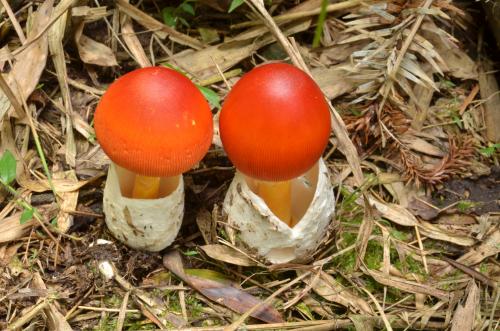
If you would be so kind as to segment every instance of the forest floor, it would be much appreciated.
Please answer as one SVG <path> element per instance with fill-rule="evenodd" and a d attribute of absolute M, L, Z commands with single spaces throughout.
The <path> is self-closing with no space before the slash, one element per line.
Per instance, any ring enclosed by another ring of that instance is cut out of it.
<path fill-rule="evenodd" d="M 8 1 L 2 0 L 0 28 L 0 183 L 0 329 L 49 330 L 338 330 L 499 330 L 500 230 L 500 143 L 500 95 L 497 81 L 498 51 L 487 26 L 481 1 L 372 1 L 350 0 L 330 3 L 320 0 L 292 1 L 226 0 L 142 1 Z M 97 144 L 92 123 L 95 108 L 110 82 L 136 68 L 162 64 L 179 70 L 196 83 L 210 102 L 216 123 L 225 96 L 240 76 L 261 63 L 286 60 L 309 72 L 332 102 L 332 135 L 324 155 L 338 202 L 330 229 L 308 264 L 269 265 L 241 246 L 227 232 L 222 202 L 235 171 L 220 145 L 216 129 L 214 143 L 201 163 L 184 175 L 186 190 L 185 215 L 180 233 L 171 247 L 155 254 L 133 250 L 112 237 L 106 226 L 102 209 L 103 191 L 109 160 Z"/>

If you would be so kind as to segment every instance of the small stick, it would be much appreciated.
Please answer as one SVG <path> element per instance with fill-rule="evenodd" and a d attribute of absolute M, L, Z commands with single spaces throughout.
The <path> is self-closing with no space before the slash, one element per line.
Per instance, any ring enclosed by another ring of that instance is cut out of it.
<path fill-rule="evenodd" d="M 119 313 L 116 329 L 117 331 L 121 331 L 123 329 L 125 318 L 126 317 L 128 301 L 129 301 L 130 291 L 127 291 L 125 294 Z"/>
<path fill-rule="evenodd" d="M 415 227 L 416 236 L 418 241 L 418 245 L 420 250 L 420 255 L 421 253 L 422 260 L 426 273 L 429 274 L 429 271 L 426 258 L 426 253 L 425 255 L 423 245 L 419 231 L 417 224 Z"/>

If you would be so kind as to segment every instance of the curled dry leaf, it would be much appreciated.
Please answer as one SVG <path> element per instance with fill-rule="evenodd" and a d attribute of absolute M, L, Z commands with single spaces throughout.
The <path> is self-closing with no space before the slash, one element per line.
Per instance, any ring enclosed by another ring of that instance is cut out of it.
<path fill-rule="evenodd" d="M 176 251 L 169 251 L 163 258 L 163 265 L 190 286 L 214 302 L 221 304 L 238 313 L 243 314 L 257 305 L 261 306 L 250 315 L 253 317 L 268 323 L 281 323 L 283 320 L 280 314 L 273 306 L 262 301 L 227 282 L 221 282 L 217 280 L 213 280 L 213 276 L 209 278 L 201 272 L 196 273 L 197 277 L 185 272 L 180 254 Z"/>
<path fill-rule="evenodd" d="M 74 37 L 80 57 L 82 61 L 89 64 L 93 64 L 101 66 L 116 66 L 118 65 L 117 61 L 113 52 L 109 47 L 90 38 L 84 35 L 83 34 L 84 22 L 80 22 L 80 24 L 76 28 Z"/>

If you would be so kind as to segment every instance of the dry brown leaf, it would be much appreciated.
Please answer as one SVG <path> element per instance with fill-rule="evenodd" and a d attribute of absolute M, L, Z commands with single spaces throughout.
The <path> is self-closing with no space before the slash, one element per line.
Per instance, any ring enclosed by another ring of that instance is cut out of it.
<path fill-rule="evenodd" d="M 93 64 L 101 66 L 117 66 L 118 64 L 114 54 L 111 48 L 88 37 L 83 34 L 84 23 L 82 20 L 78 25 L 75 30 L 74 38 L 76 43 L 79 54 L 82 61 L 89 64 Z"/>
<path fill-rule="evenodd" d="M 208 245 L 200 246 L 201 249 L 210 257 L 217 260 L 228 263 L 241 266 L 254 266 L 259 265 L 247 256 L 231 247 L 224 245 L 212 244 L 214 245 Z"/>
<path fill-rule="evenodd" d="M 333 99 L 343 94 L 347 93 L 351 91 L 355 88 L 354 84 L 350 82 L 347 78 L 344 71 L 338 66 L 333 66 L 328 68 L 315 68 L 311 70 L 311 73 L 316 82 L 320 87 L 328 99 Z"/>
<path fill-rule="evenodd" d="M 452 322 L 451 331 L 469 331 L 473 330 L 475 326 L 480 314 L 480 294 L 479 289 L 474 280 L 471 280 L 468 287 L 467 294 L 467 299 L 464 305 L 459 304 L 455 312 Z"/>
<path fill-rule="evenodd" d="M 9 242 L 20 238 L 25 235 L 28 230 L 34 225 L 34 221 L 29 221 L 23 224 L 20 224 L 21 212 L 20 212 L 13 215 L 0 220 L 0 243 Z"/>
<path fill-rule="evenodd" d="M 6 80 L 14 94 L 20 99 L 26 100 L 35 89 L 46 64 L 48 53 L 48 41 L 47 34 L 42 35 L 39 39 L 33 40 L 46 26 L 50 19 L 53 9 L 53 0 L 47 0 L 42 3 L 35 14 L 32 23 L 32 28 L 27 38 L 27 46 L 19 55 L 15 56 L 15 62 Z M 10 108 L 10 103 L 4 94 L 0 89 L 0 120 Z"/>
<path fill-rule="evenodd" d="M 320 271 L 320 277 L 315 277 L 314 273 L 311 277 L 306 277 L 304 281 L 307 285 L 310 285 L 314 292 L 321 296 L 328 301 L 334 302 L 339 304 L 352 310 L 352 311 L 371 315 L 373 312 L 369 304 L 365 300 L 353 293 L 338 282 L 330 275 L 323 271 Z M 303 271 L 297 271 L 298 275 L 303 274 Z"/>
<path fill-rule="evenodd" d="M 142 67 L 148 67 L 152 65 L 145 52 L 138 38 L 135 33 L 133 26 L 132 20 L 129 16 L 122 12 L 120 19 L 120 23 L 121 27 L 122 37 L 125 43 L 134 57 L 135 61 Z M 128 3 L 128 0 L 123 1 Z"/>
<path fill-rule="evenodd" d="M 497 226 L 491 228 L 487 237 L 483 240 L 481 244 L 473 248 L 468 252 L 460 257 L 456 261 L 466 266 L 473 266 L 479 263 L 485 259 L 496 254 L 500 253 L 500 228 Z M 452 266 L 448 266 L 437 273 L 442 276 L 454 270 L 455 270 Z"/>
<path fill-rule="evenodd" d="M 443 157 L 445 154 L 441 149 L 435 146 L 428 142 L 423 139 L 416 137 L 409 132 L 408 132 L 399 137 L 401 141 L 411 149 L 417 152 L 437 157 Z"/>
<path fill-rule="evenodd" d="M 75 182 L 74 180 L 63 178 L 54 178 L 52 181 L 55 191 L 59 193 L 78 191 L 82 187 L 90 183 L 103 176 L 105 174 L 101 172 L 101 174 L 83 181 L 79 181 Z M 39 193 L 51 190 L 48 180 L 45 179 L 41 180 L 34 180 L 27 178 L 25 173 L 17 178 L 19 185 L 26 189 L 30 191 Z M 56 173 L 53 175 L 57 177 Z"/>
<path fill-rule="evenodd" d="M 242 314 L 248 311 L 257 305 L 261 305 L 250 315 L 253 317 L 268 323 L 279 323 L 283 321 L 281 315 L 272 305 L 268 304 L 236 287 L 232 283 L 225 280 L 220 280 L 216 272 L 205 270 L 194 269 L 195 273 L 187 273 L 183 266 L 180 254 L 176 251 L 172 251 L 164 255 L 163 262 L 164 266 L 180 278 L 186 283 L 214 302 L 221 304 L 234 311 Z M 216 281 L 211 276 L 211 275 L 215 275 Z"/>

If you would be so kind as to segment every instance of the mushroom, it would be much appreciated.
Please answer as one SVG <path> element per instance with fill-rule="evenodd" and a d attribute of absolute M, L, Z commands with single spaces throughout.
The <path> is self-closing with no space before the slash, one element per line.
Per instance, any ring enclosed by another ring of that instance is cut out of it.
<path fill-rule="evenodd" d="M 262 65 L 250 71 L 237 82 L 225 100 L 220 116 L 220 133 L 223 146 L 229 158 L 238 170 L 254 181 L 252 186 L 278 218 L 291 226 L 297 223 L 302 215 L 293 215 L 291 205 L 291 180 L 305 173 L 318 162 L 328 142 L 331 128 L 329 109 L 321 90 L 307 74 L 292 65 L 281 63 Z"/>
<path fill-rule="evenodd" d="M 183 214 L 183 189 L 182 173 L 188 170 L 203 158 L 211 144 L 213 132 L 212 116 L 209 105 L 199 90 L 188 78 L 174 70 L 163 67 L 149 67 L 135 70 L 124 75 L 111 84 L 97 106 L 94 118 L 94 124 L 97 138 L 103 150 L 112 161 L 104 194 L 104 207 L 107 225 L 116 237 L 132 247 L 149 250 L 159 250 L 169 245 L 178 232 Z"/>
<path fill-rule="evenodd" d="M 334 207 L 333 194 L 326 167 L 320 158 L 328 142 L 331 129 L 329 108 L 322 92 L 309 75 L 292 65 L 280 63 L 258 66 L 246 74 L 237 82 L 227 96 L 222 108 L 219 119 L 221 141 L 228 156 L 237 169 L 237 173 L 225 199 L 224 208 L 230 219 L 241 229 L 243 241 L 273 262 L 288 262 L 310 253 L 324 234 L 324 229 L 330 222 Z"/>

